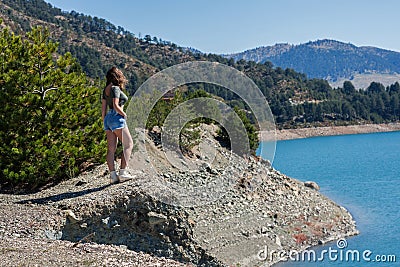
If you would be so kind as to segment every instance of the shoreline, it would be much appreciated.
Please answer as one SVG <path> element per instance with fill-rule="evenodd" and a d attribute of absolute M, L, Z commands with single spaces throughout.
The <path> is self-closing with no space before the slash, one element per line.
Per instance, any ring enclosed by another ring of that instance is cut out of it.
<path fill-rule="evenodd" d="M 276 130 L 276 141 L 298 139 L 314 137 L 323 136 L 334 136 L 338 135 L 359 134 L 371 133 L 386 132 L 400 131 L 400 121 L 395 123 L 373 124 L 366 124 L 343 126 L 312 127 L 308 128 L 288 129 Z M 267 140 L 260 138 L 260 141 L 267 141 Z M 268 134 L 265 135 L 268 136 Z"/>
<path fill-rule="evenodd" d="M 324 136 L 352 135 L 357 134 L 379 133 L 400 131 L 400 122 L 393 123 L 369 124 L 365 124 L 342 126 L 333 126 L 313 127 L 305 128 L 276 130 L 276 141 L 292 140 Z M 304 253 L 304 251 L 317 249 L 342 238 L 348 239 L 360 234 L 360 232 L 356 227 L 356 230 L 347 232 L 344 236 L 332 236 L 325 239 L 320 243 L 307 246 L 298 251 L 299 254 Z M 284 265 L 288 260 L 287 259 L 280 260 L 272 264 L 272 266 Z M 344 209 L 348 212 L 355 222 L 357 222 L 350 210 L 340 205 Z M 266 136 L 271 133 L 267 133 Z"/>

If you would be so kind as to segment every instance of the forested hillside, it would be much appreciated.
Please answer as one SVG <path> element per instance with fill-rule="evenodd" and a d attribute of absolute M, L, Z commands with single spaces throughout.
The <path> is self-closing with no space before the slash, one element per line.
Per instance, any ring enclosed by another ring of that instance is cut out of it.
<path fill-rule="evenodd" d="M 397 121 L 400 113 L 399 106 L 399 83 L 386 87 L 378 83 L 373 83 L 364 91 L 357 91 L 350 82 L 346 82 L 342 88 L 332 89 L 326 81 L 319 79 L 309 79 L 304 75 L 289 68 L 285 69 L 273 66 L 270 62 L 258 63 L 251 61 L 227 59 L 217 55 L 211 54 L 192 53 L 190 49 L 179 47 L 171 42 L 147 35 L 140 38 L 129 32 L 120 26 L 116 26 L 103 19 L 89 16 L 75 12 L 65 12 L 46 3 L 42 0 L 0 0 L 0 15 L 4 20 L 3 27 L 8 25 L 14 32 L 23 34 L 34 25 L 43 25 L 49 29 L 52 38 L 59 43 L 59 53 L 71 52 L 73 56 L 77 58 L 84 71 L 92 78 L 103 77 L 106 70 L 112 65 L 122 68 L 129 78 L 130 82 L 130 92 L 133 93 L 143 81 L 161 69 L 180 63 L 193 60 L 202 60 L 215 61 L 229 65 L 243 72 L 254 80 L 266 97 L 275 116 L 278 127 L 306 127 L 312 125 L 351 124 L 357 122 L 374 122 Z M 212 86 L 203 86 L 207 91 L 223 97 L 231 103 L 241 107 L 245 107 L 234 94 Z"/>

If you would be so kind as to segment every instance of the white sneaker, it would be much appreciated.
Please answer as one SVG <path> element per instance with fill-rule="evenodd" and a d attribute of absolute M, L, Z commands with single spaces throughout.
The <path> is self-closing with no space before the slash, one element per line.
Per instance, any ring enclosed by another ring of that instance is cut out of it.
<path fill-rule="evenodd" d="M 117 171 L 111 171 L 110 174 L 110 184 L 116 184 L 120 182 L 119 178 L 116 172 Z"/>
<path fill-rule="evenodd" d="M 129 174 L 128 170 L 124 169 L 120 169 L 119 174 L 119 180 L 120 182 L 124 182 L 130 180 L 131 180 L 137 176 L 131 176 L 133 175 Z"/>

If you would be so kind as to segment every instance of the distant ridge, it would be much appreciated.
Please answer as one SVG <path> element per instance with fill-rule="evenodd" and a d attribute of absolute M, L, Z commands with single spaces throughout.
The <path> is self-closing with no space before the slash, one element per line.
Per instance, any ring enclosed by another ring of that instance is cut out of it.
<path fill-rule="evenodd" d="M 334 85 L 345 80 L 354 80 L 355 75 L 360 80 L 366 79 L 389 84 L 400 80 L 400 53 L 375 47 L 367 46 L 358 47 L 350 43 L 341 42 L 334 40 L 325 39 L 323 40 L 311 41 L 304 44 L 294 45 L 283 43 L 270 46 L 265 46 L 252 49 L 243 52 L 225 55 L 224 56 L 229 58 L 249 60 L 261 63 L 268 61 L 272 62 L 275 66 L 283 68 L 291 68 L 299 72 L 305 73 L 310 78 L 321 78 L 327 80 Z M 362 87 L 370 82 L 364 82 Z"/>

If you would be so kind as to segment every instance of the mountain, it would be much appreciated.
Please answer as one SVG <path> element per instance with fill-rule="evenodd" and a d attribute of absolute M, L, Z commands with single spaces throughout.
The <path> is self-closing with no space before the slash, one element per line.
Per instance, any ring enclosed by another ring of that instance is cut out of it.
<path fill-rule="evenodd" d="M 73 11 L 66 12 L 41 0 L 0 0 L 0 29 L 8 28 L 14 33 L 23 37 L 34 27 L 42 26 L 48 29 L 51 39 L 58 43 L 58 54 L 71 53 L 83 70 L 101 90 L 106 71 L 113 65 L 122 69 L 129 81 L 127 89 L 131 95 L 146 79 L 161 70 L 174 65 L 190 61 L 208 61 L 221 63 L 237 69 L 253 80 L 265 97 L 274 115 L 278 128 L 291 128 L 345 124 L 376 123 L 398 121 L 400 114 L 400 83 L 395 83 L 385 86 L 379 83 L 371 83 L 365 91 L 360 91 L 351 82 L 343 84 L 334 90 L 325 79 L 313 78 L 319 74 L 324 78 L 334 77 L 328 71 L 332 64 L 338 73 L 337 77 L 346 77 L 355 73 L 350 67 L 354 64 L 353 56 L 357 55 L 358 66 L 364 61 L 364 67 L 359 69 L 358 73 L 375 72 L 370 75 L 385 73 L 389 75 L 400 72 L 397 68 L 398 53 L 375 48 L 359 48 L 353 45 L 327 40 L 318 41 L 298 46 L 283 44 L 253 50 L 246 59 L 255 61 L 234 60 L 234 55 L 224 57 L 216 54 L 205 54 L 192 48 L 185 48 L 153 36 L 145 35 L 141 38 L 119 26 L 114 25 L 105 19 L 90 16 Z M 211 84 L 189 85 L 189 89 L 203 89 L 212 94 L 223 98 L 229 105 L 246 109 L 246 104 L 232 91 Z M 292 63 L 286 67 L 281 67 L 275 62 L 276 67 L 264 58 L 264 53 L 273 58 L 278 58 Z M 303 69 L 295 70 L 294 63 L 302 65 Z M 316 51 L 322 51 L 326 54 L 318 56 Z M 310 74 L 306 71 L 315 71 L 321 73 Z M 307 55 L 314 55 L 312 60 L 308 59 Z M 390 67 L 385 67 L 387 62 L 391 62 Z M 289 54 L 297 55 L 294 59 Z M 262 49 L 268 52 L 261 53 Z M 255 56 L 250 59 L 250 54 Z"/>
<path fill-rule="evenodd" d="M 249 60 L 262 63 L 269 61 L 275 65 L 284 68 L 291 68 L 296 71 L 304 73 L 311 78 L 320 78 L 328 80 L 331 84 L 341 86 L 344 80 L 359 81 L 354 77 L 362 77 L 370 81 L 366 84 L 362 84 L 361 88 L 366 88 L 372 80 L 377 82 L 381 82 L 388 85 L 400 80 L 400 53 L 374 47 L 364 46 L 358 47 L 349 43 L 345 43 L 333 40 L 324 39 L 310 42 L 298 45 L 284 44 L 277 44 L 273 46 L 260 47 L 239 53 L 224 55 L 229 58 Z"/>

